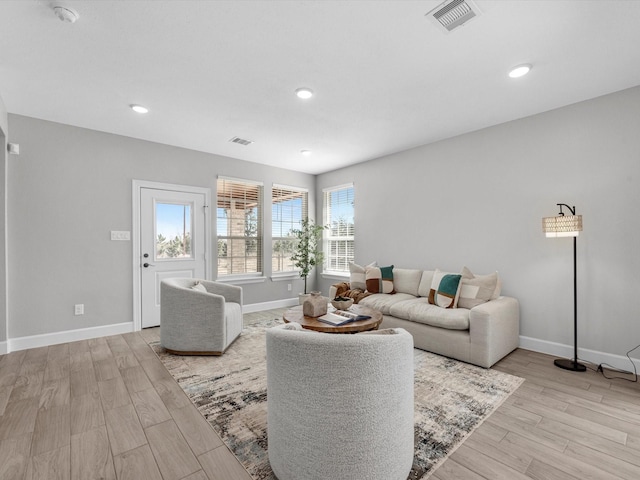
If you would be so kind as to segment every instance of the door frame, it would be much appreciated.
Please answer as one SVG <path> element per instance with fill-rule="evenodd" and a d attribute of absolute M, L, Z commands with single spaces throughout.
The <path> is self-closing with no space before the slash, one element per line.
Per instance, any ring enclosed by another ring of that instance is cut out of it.
<path fill-rule="evenodd" d="M 165 183 L 132 179 L 132 256 L 133 275 L 133 328 L 135 332 L 141 330 L 142 311 L 141 292 L 141 266 L 142 252 L 140 242 L 141 217 L 140 213 L 141 203 L 141 189 L 146 188 L 150 189 L 174 191 L 179 192 L 201 194 L 205 195 L 205 208 L 206 212 L 204 224 L 205 246 L 205 279 L 211 279 L 212 262 L 211 247 L 211 214 L 210 210 L 211 200 L 211 188 Z"/>

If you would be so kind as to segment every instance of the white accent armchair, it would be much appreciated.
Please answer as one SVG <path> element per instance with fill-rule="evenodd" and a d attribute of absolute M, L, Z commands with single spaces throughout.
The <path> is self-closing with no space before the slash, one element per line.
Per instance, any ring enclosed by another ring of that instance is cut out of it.
<path fill-rule="evenodd" d="M 221 355 L 240 334 L 243 328 L 242 301 L 242 287 L 193 278 L 172 278 L 161 281 L 161 345 L 171 353 L 185 355 Z"/>
<path fill-rule="evenodd" d="M 414 399 L 413 338 L 405 329 L 392 329 L 349 335 L 321 333 L 304 330 L 295 322 L 266 330 L 267 367 L 268 455 L 272 469 L 279 480 L 406 480 L 412 467 L 414 452 Z"/>

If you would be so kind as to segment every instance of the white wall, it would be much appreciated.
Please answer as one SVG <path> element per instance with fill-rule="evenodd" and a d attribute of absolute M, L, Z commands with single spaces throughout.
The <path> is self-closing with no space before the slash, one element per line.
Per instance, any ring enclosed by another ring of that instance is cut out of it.
<path fill-rule="evenodd" d="M 546 239 L 541 232 L 541 217 L 557 215 L 556 203 L 575 205 L 584 222 L 584 231 L 578 239 L 578 281 L 579 347 L 621 356 L 640 342 L 640 190 L 640 87 L 630 89 L 385 157 L 318 176 L 316 201 L 321 211 L 322 187 L 355 182 L 356 222 L 356 263 L 377 262 L 402 267 L 459 271 L 463 265 L 480 274 L 498 270 L 504 282 L 503 294 L 517 297 L 521 303 L 521 335 L 526 346 L 554 350 L 554 343 L 573 346 L 573 271 L 571 239 Z M 321 289 L 327 292 L 332 280 L 321 280 Z"/>
<path fill-rule="evenodd" d="M 110 240 L 110 230 L 132 230 L 132 179 L 212 188 L 214 196 L 217 176 L 222 175 L 265 182 L 265 195 L 269 200 L 271 184 L 276 183 L 305 187 L 314 192 L 315 177 L 309 175 L 243 161 L 10 114 L 11 141 L 20 144 L 20 155 L 10 162 L 8 171 L 9 279 L 9 340 L 13 339 L 133 321 L 133 300 L 132 243 Z M 287 291 L 287 282 L 273 282 L 268 279 L 262 284 L 243 285 L 245 305 L 295 297 L 303 284 L 301 279 L 293 280 L 293 291 Z M 73 306 L 78 303 L 85 304 L 85 316 L 74 316 Z M 267 202 L 264 217 L 264 225 L 270 225 L 271 213 Z M 265 249 L 270 253 L 270 239 L 266 239 Z M 315 209 L 312 197 L 309 208 Z"/>
<path fill-rule="evenodd" d="M 9 114 L 3 126 L 4 106 L 0 103 L 0 128 L 12 131 L 9 140 L 20 144 L 20 156 L 10 158 L 7 175 L 8 205 L 9 339 L 132 321 L 132 255 L 130 243 L 109 241 L 109 230 L 131 230 L 131 179 L 212 187 L 218 174 L 305 187 L 316 192 L 316 213 L 321 218 L 322 188 L 353 181 L 356 189 L 356 260 L 407 267 L 458 271 L 464 265 L 482 274 L 497 269 L 504 280 L 504 293 L 521 301 L 521 335 L 527 344 L 552 349 L 555 343 L 572 346 L 572 254 L 571 239 L 544 239 L 540 218 L 557 214 L 556 202 L 573 204 L 584 217 L 584 231 L 578 239 L 579 346 L 619 356 L 640 342 L 640 297 L 636 293 L 640 284 L 640 220 L 638 216 L 640 165 L 640 86 L 592 100 L 385 157 L 317 177 L 222 157 Z M 302 285 L 299 279 L 289 293 L 284 282 L 244 286 L 246 304 L 293 298 Z M 74 303 L 85 303 L 86 315 L 73 316 Z M 327 292 L 331 280 L 319 280 L 322 291 Z M 0 343 L 3 330 L 0 304 Z"/>
<path fill-rule="evenodd" d="M 0 95 L 0 148 L 2 148 L 0 155 L 0 354 L 6 353 L 7 349 L 6 341 L 7 339 L 7 279 L 6 220 L 7 164 L 7 158 L 8 156 L 6 146 L 8 131 L 8 116 L 6 107 Z"/>
<path fill-rule="evenodd" d="M 6 137 L 8 130 L 8 115 L 6 107 L 2 98 L 2 96 L 0 96 L 0 130 L 2 130 Z"/>

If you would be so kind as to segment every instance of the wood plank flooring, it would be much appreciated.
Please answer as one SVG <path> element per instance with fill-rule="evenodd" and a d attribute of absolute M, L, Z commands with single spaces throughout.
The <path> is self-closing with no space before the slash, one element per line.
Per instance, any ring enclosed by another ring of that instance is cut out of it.
<path fill-rule="evenodd" d="M 153 339 L 158 332 L 140 332 L 15 352 L 0 357 L 0 480 L 124 480 L 161 480 L 200 479 L 251 480 L 248 474 L 189 400 L 149 347 L 144 336 Z"/>
<path fill-rule="evenodd" d="M 519 348 L 493 367 L 498 370 L 525 378 L 523 385 L 465 441 L 463 445 L 448 458 L 432 476 L 434 480 L 467 479 L 484 479 L 597 480 L 640 480 L 640 384 L 618 380 L 609 380 L 594 371 L 575 373 L 554 367 L 552 357 Z M 616 375 L 607 371 L 607 376 Z"/>
<path fill-rule="evenodd" d="M 159 337 L 159 329 L 148 329 L 141 332 L 14 352 L 0 357 L 0 480 L 35 480 L 148 479 L 173 480 L 251 480 L 248 474 L 189 400 L 147 344 Z M 640 479 L 640 384 L 608 379 L 596 372 L 572 373 L 555 367 L 550 356 L 519 349 L 495 365 L 495 369 L 525 378 L 523 385 L 458 448 L 432 475 L 432 480 L 527 479 L 547 480 L 558 479 Z M 281 316 L 282 309 L 245 315 L 245 323 Z"/>

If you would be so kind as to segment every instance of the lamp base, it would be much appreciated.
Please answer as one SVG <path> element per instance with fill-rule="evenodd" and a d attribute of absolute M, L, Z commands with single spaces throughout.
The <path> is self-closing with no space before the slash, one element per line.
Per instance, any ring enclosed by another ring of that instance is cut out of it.
<path fill-rule="evenodd" d="M 560 368 L 572 371 L 581 372 L 586 371 L 586 366 L 574 360 L 568 359 L 554 359 L 554 365 Z"/>

